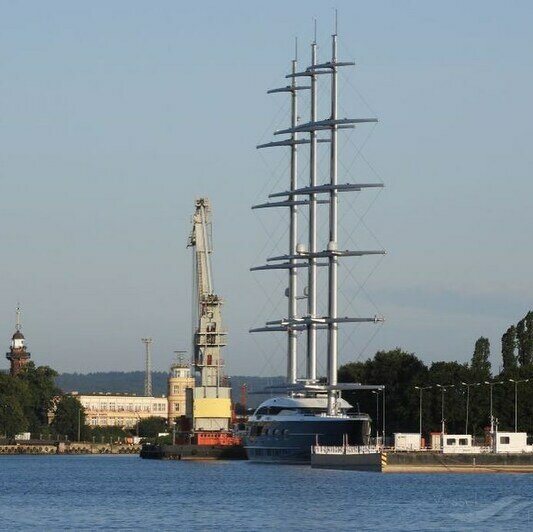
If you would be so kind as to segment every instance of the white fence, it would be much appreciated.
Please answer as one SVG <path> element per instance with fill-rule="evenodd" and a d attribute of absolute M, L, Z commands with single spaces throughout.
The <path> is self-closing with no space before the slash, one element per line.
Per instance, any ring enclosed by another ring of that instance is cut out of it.
<path fill-rule="evenodd" d="M 405 453 L 407 454 L 414 451 L 406 450 L 399 451 L 392 448 L 386 448 L 382 446 L 353 446 L 349 445 L 343 446 L 326 446 L 316 445 L 312 447 L 312 454 L 321 455 L 344 455 L 367 454 L 373 454 L 388 451 L 394 451 L 398 453 Z M 460 447 L 441 449 L 437 451 L 428 448 L 424 448 L 413 452 L 438 452 L 448 454 L 479 454 L 492 453 L 493 451 L 491 447 L 485 446 L 473 446 L 467 449 Z"/>
<path fill-rule="evenodd" d="M 312 454 L 333 454 L 337 455 L 358 454 L 373 454 L 381 452 L 384 449 L 380 446 L 353 446 L 349 445 L 343 446 L 323 446 L 317 445 L 312 447 Z"/>

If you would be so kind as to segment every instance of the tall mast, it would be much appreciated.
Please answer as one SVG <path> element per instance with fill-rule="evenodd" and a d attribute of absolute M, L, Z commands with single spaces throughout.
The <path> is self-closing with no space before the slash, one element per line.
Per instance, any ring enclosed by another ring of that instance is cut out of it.
<path fill-rule="evenodd" d="M 330 182 L 331 188 L 329 196 L 329 234 L 328 251 L 333 252 L 338 249 L 338 192 L 336 187 L 337 183 L 337 90 L 337 69 L 336 65 L 337 45 L 337 37 L 336 33 L 332 36 L 331 83 L 331 122 L 332 120 L 330 139 Z M 337 319 L 338 273 L 338 256 L 332 252 L 328 259 L 328 315 L 329 319 L 328 330 L 327 382 L 331 386 L 337 385 L 338 343 L 338 324 L 335 320 Z M 328 415 L 334 415 L 336 408 L 335 400 L 337 392 L 333 390 L 328 390 Z"/>
<path fill-rule="evenodd" d="M 310 320 L 307 326 L 307 374 L 306 376 L 309 381 L 316 381 L 317 377 L 317 326 L 313 319 L 317 317 L 317 294 L 316 290 L 317 282 L 317 260 L 314 255 L 317 250 L 317 194 L 312 192 L 309 196 L 309 254 L 308 277 L 307 299 L 308 309 L 307 309 Z M 316 130 L 310 130 L 310 188 L 316 187 L 317 182 L 317 134 Z M 311 101 L 310 122 L 316 122 L 317 116 L 317 75 L 311 70 Z M 316 38 L 316 20 L 315 22 L 315 35 L 314 40 L 311 46 L 311 68 L 316 64 L 316 51 L 317 47 Z"/>
<path fill-rule="evenodd" d="M 295 331 L 307 331 L 306 383 L 302 387 L 312 393 L 327 391 L 328 403 L 328 415 L 336 415 L 339 389 L 352 389 L 348 384 L 338 384 L 337 377 L 338 355 L 338 323 L 378 322 L 383 320 L 377 316 L 366 318 L 338 317 L 338 269 L 339 257 L 358 257 L 366 255 L 385 254 L 385 250 L 340 250 L 338 243 L 338 196 L 340 192 L 359 192 L 368 188 L 382 187 L 383 183 L 338 183 L 338 131 L 355 127 L 360 124 L 378 122 L 375 118 L 338 118 L 337 73 L 339 67 L 354 66 L 353 62 L 337 61 L 337 20 L 332 38 L 332 59 L 323 63 L 317 63 L 316 52 L 316 30 L 312 50 L 312 65 L 302 72 L 295 72 L 296 63 L 294 61 L 292 74 L 286 76 L 293 79 L 291 85 L 282 89 L 275 89 L 268 92 L 291 92 L 295 99 L 295 90 L 311 88 L 311 105 L 310 122 L 299 124 L 293 115 L 290 128 L 275 131 L 274 135 L 292 135 L 287 139 L 263 144 L 257 147 L 291 146 L 291 184 L 290 189 L 269 194 L 269 199 L 277 199 L 251 208 L 259 208 L 287 206 L 291 208 L 290 245 L 289 254 L 267 258 L 267 265 L 252 267 L 251 271 L 279 269 L 288 269 L 292 278 L 296 268 L 308 268 L 307 315 L 298 317 L 296 313 L 295 291 L 289 290 L 289 317 L 267 322 L 264 327 L 252 328 L 249 332 L 289 332 L 289 344 Z M 330 116 L 325 119 L 317 119 L 317 75 L 331 75 L 331 103 Z M 296 187 L 296 145 L 310 143 L 310 184 L 300 188 Z M 292 216 L 296 211 L 296 205 L 309 205 L 309 249 L 295 245 L 296 226 Z M 317 329 L 327 329 L 327 386 L 317 384 Z M 317 316 L 317 266 L 328 268 L 328 308 L 326 316 Z M 326 249 L 318 250 L 317 245 L 317 204 L 329 203 L 329 231 Z M 324 184 L 317 184 L 317 159 L 318 143 L 330 142 L 329 159 L 329 181 Z M 310 77 L 311 87 L 295 86 L 294 77 Z M 294 384 L 296 377 L 293 359 L 289 355 L 289 384 Z M 309 139 L 300 139 L 295 136 L 299 133 L 309 133 Z M 318 138 L 320 131 L 329 132 L 329 138 Z M 297 108 L 293 105 L 293 114 Z M 321 193 L 323 199 L 317 199 Z"/>
<path fill-rule="evenodd" d="M 287 332 L 287 384 L 297 384 L 297 348 L 298 328 L 295 324 L 298 318 L 297 299 L 297 269 L 303 265 L 298 261 L 297 243 L 298 233 L 298 213 L 297 206 L 308 202 L 299 200 L 294 193 L 298 187 L 297 148 L 298 144 L 307 144 L 308 140 L 298 138 L 298 91 L 307 89 L 311 87 L 297 85 L 297 78 L 303 74 L 297 72 L 297 49 L 296 47 L 295 58 L 291 63 L 291 73 L 287 77 L 292 78 L 289 86 L 268 90 L 267 94 L 280 93 L 291 93 L 291 112 L 290 139 L 259 145 L 258 149 L 270 147 L 289 146 L 291 155 L 290 172 L 290 184 L 287 201 L 271 202 L 253 206 L 253 209 L 272 207 L 289 207 L 289 245 L 288 254 L 283 255 L 284 264 L 272 264 L 251 268 L 251 270 L 287 269 L 289 273 L 287 296 L 288 296 L 288 313 L 287 324 L 273 328 L 269 326 L 265 328 L 255 329 L 251 332 L 279 330 Z M 277 260 L 277 258 L 271 258 L 270 260 Z"/>
<path fill-rule="evenodd" d="M 297 279 L 296 258 L 297 236 L 297 206 L 295 202 L 295 198 L 292 194 L 288 197 L 291 202 L 290 209 L 290 232 L 289 255 L 294 257 L 290 259 L 288 301 L 288 312 L 289 320 L 295 320 L 297 316 Z M 297 380 L 297 331 L 292 327 L 288 327 L 288 359 L 287 382 L 290 384 L 295 384 Z M 297 70 L 297 56 L 292 62 L 291 103 L 291 127 L 296 129 L 298 118 L 296 79 L 295 74 Z M 291 163 L 290 190 L 293 191 L 297 189 L 297 143 L 298 134 L 295 129 L 291 136 Z"/>

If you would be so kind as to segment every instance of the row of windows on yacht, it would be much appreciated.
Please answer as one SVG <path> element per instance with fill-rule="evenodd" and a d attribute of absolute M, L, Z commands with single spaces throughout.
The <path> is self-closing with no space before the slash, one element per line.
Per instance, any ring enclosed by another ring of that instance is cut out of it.
<path fill-rule="evenodd" d="M 281 449 L 271 448 L 273 449 L 267 448 L 249 448 L 248 451 L 253 457 L 270 456 L 276 457 L 294 455 L 295 453 L 295 449 Z"/>
<path fill-rule="evenodd" d="M 257 416 L 268 415 L 272 416 L 279 415 L 297 415 L 295 414 L 304 415 L 318 415 L 327 413 L 325 408 L 301 407 L 292 407 L 269 406 L 265 406 L 258 409 L 255 414 Z"/>
<path fill-rule="evenodd" d="M 289 429 L 269 428 L 268 426 L 258 425 L 252 425 L 250 429 L 250 437 L 256 437 L 261 436 L 279 438 L 284 437 L 282 438 L 287 438 L 289 435 Z"/>

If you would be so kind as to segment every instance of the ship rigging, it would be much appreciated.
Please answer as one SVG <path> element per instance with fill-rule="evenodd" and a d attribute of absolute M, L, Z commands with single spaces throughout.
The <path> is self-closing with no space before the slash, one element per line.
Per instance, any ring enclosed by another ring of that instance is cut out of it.
<path fill-rule="evenodd" d="M 369 255 L 384 254 L 385 250 L 343 250 L 338 243 L 338 215 L 339 193 L 360 192 L 366 189 L 383 187 L 383 183 L 338 183 L 338 136 L 341 131 L 362 124 L 378 122 L 376 118 L 340 118 L 338 112 L 338 72 L 340 68 L 354 66 L 352 62 L 340 61 L 337 56 L 337 30 L 335 26 L 332 42 L 331 60 L 318 63 L 316 35 L 311 47 L 311 65 L 304 70 L 298 70 L 297 57 L 291 62 L 290 85 L 268 91 L 268 93 L 287 93 L 291 99 L 290 127 L 275 131 L 273 135 L 289 135 L 285 139 L 262 144 L 256 148 L 286 147 L 290 149 L 290 180 L 288 190 L 269 194 L 270 201 L 251 207 L 255 209 L 286 207 L 289 211 L 289 242 L 287 254 L 267 258 L 266 263 L 250 270 L 288 270 L 288 302 L 287 317 L 267 322 L 263 327 L 253 328 L 250 332 L 284 332 L 287 336 L 287 396 L 267 400 L 259 407 L 251 418 L 247 450 L 251 460 L 270 461 L 309 461 L 310 447 L 319 437 L 333 445 L 342 442 L 345 434 L 355 443 L 366 443 L 368 439 L 370 418 L 365 414 L 348 415 L 352 407 L 340 395 L 341 390 L 383 390 L 382 385 L 342 384 L 337 381 L 338 357 L 338 328 L 342 324 L 383 321 L 379 316 L 364 318 L 338 316 L 338 268 L 340 259 Z M 330 78 L 330 115 L 320 120 L 317 115 L 318 80 L 321 76 Z M 319 380 L 317 373 L 317 333 L 324 328 L 327 332 L 327 372 L 325 383 Z M 327 268 L 327 315 L 318 316 L 317 270 L 320 266 Z M 302 145 L 309 145 L 309 182 L 302 187 L 298 182 L 298 147 Z M 317 241 L 318 209 L 319 204 L 328 204 L 328 238 L 321 250 Z M 307 306 L 305 315 L 298 315 L 297 298 L 298 272 L 307 269 Z M 304 379 L 297 379 L 297 344 L 299 331 L 306 332 L 306 366 Z M 317 157 L 320 143 L 327 143 L 329 150 L 329 175 L 320 183 L 317 165 Z M 298 121 L 298 95 L 301 90 L 310 90 L 310 107 L 309 120 L 303 124 Z M 308 209 L 308 240 L 306 244 L 297 243 L 299 206 Z M 303 78 L 308 84 L 297 84 Z"/>

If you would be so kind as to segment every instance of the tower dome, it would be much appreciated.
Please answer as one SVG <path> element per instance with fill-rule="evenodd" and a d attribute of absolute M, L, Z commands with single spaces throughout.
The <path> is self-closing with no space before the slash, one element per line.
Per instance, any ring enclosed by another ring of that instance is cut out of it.
<path fill-rule="evenodd" d="M 24 340 L 25 338 L 21 331 L 17 329 L 13 335 L 12 338 L 12 340 Z"/>

